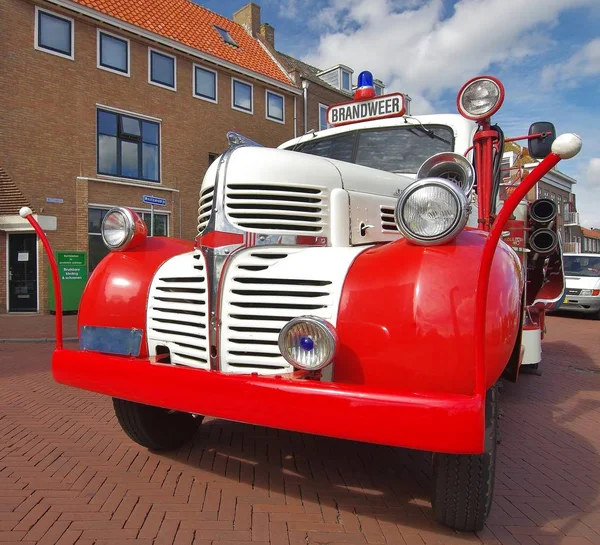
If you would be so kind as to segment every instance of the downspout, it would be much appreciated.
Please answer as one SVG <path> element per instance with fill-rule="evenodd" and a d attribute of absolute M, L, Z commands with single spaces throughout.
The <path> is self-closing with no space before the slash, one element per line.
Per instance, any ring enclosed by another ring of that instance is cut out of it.
<path fill-rule="evenodd" d="M 306 80 L 302 80 L 303 95 L 304 113 L 304 134 L 308 133 L 308 92 L 309 82 Z"/>
<path fill-rule="evenodd" d="M 294 126 L 293 124 L 294 132 L 294 138 L 298 137 L 297 136 L 297 96 L 294 95 Z"/>

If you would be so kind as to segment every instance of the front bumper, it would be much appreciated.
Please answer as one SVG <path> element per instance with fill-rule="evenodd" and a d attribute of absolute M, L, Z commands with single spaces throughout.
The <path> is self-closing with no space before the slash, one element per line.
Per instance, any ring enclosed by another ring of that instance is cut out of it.
<path fill-rule="evenodd" d="M 567 295 L 564 302 L 560 307 L 559 310 L 576 311 L 584 313 L 596 313 L 600 311 L 600 296 L 589 296 Z"/>
<path fill-rule="evenodd" d="M 57 349 L 52 357 L 52 372 L 55 380 L 60 383 L 135 402 L 251 424 L 352 440 L 438 452 L 476 454 L 484 451 L 484 401 L 482 397 L 450 394 L 421 394 L 337 383 L 323 382 L 286 377 L 272 377 L 253 375 L 233 375 L 160 363 L 144 359 L 108 355 L 95 352 Z"/>

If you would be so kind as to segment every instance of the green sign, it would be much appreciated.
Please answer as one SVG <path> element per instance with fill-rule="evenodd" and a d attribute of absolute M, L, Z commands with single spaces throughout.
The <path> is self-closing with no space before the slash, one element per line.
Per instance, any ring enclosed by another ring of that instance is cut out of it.
<path fill-rule="evenodd" d="M 82 294 L 88 279 L 87 258 L 87 252 L 67 251 L 56 251 L 55 256 L 57 262 L 61 287 L 63 306 L 63 311 L 68 312 L 77 311 Z M 56 311 L 53 283 L 51 273 L 49 269 L 49 311 Z"/>

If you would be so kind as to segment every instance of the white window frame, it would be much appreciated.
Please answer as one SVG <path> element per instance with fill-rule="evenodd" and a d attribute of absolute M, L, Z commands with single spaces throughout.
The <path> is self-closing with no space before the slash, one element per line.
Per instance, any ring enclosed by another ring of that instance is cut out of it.
<path fill-rule="evenodd" d="M 326 125 L 325 127 L 321 127 L 321 110 L 324 109 L 326 113 L 328 108 L 328 106 L 326 105 L 321 103 L 320 102 L 318 106 L 319 108 L 318 113 L 319 111 L 319 118 L 318 116 L 319 122 L 319 129 L 317 130 L 325 130 L 328 128 L 327 125 L 327 113 L 326 114 L 325 119 L 326 117 Z"/>
<path fill-rule="evenodd" d="M 169 90 L 175 92 L 177 91 L 177 57 L 158 49 L 148 47 L 148 83 L 155 86 Z M 158 82 L 156 82 L 151 79 L 152 69 L 151 58 L 152 60 L 152 51 L 160 55 L 167 57 L 172 58 L 174 62 L 174 87 L 169 86 Z"/>
<path fill-rule="evenodd" d="M 231 77 L 231 105 L 232 109 L 251 115 L 255 114 L 254 113 L 254 89 L 253 84 L 243 80 L 236 78 Z M 235 82 L 237 82 L 249 86 L 251 90 L 251 109 L 249 110 L 241 108 L 235 105 Z"/>
<path fill-rule="evenodd" d="M 192 77 L 192 97 L 217 104 L 218 102 L 218 72 L 201 65 L 193 63 Z M 215 100 L 201 95 L 196 94 L 196 68 L 209 72 L 213 73 L 215 76 Z"/>
<path fill-rule="evenodd" d="M 74 38 L 75 34 L 75 23 L 74 19 L 37 6 L 35 6 L 34 19 L 34 49 L 60 57 L 74 61 L 75 51 L 75 42 Z M 69 55 L 43 47 L 38 45 L 39 37 L 39 13 L 42 12 L 57 18 L 62 19 L 71 23 L 71 55 Z"/>
<path fill-rule="evenodd" d="M 273 91 L 269 89 L 265 89 L 265 118 L 276 123 L 285 124 L 285 96 L 279 93 Z M 269 105 L 268 98 L 269 94 L 282 98 L 282 119 L 277 118 L 269 116 Z"/>
<path fill-rule="evenodd" d="M 130 77 L 131 68 L 130 55 L 130 40 L 122 36 L 112 33 L 98 27 L 97 32 L 97 68 L 103 70 L 116 74 L 123 76 Z M 123 72 L 119 70 L 108 67 L 101 64 L 101 33 L 112 37 L 118 39 L 127 43 L 127 72 Z"/>
<path fill-rule="evenodd" d="M 342 68 L 340 70 L 340 89 L 341 89 L 348 92 L 352 92 L 352 73 Z M 349 84 L 349 88 L 348 89 L 344 88 L 343 84 L 344 78 L 344 74 L 348 75 Z"/>

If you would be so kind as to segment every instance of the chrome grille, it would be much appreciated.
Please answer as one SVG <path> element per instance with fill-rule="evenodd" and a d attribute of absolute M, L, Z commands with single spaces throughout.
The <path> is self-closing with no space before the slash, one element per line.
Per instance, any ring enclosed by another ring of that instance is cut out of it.
<path fill-rule="evenodd" d="M 202 233 L 209 221 L 213 205 L 214 189 L 214 185 L 206 188 L 201 191 L 199 200 L 198 217 L 198 233 Z"/>
<path fill-rule="evenodd" d="M 390 207 L 381 206 L 380 210 L 381 212 L 381 228 L 383 232 L 397 233 L 398 231 L 395 221 L 395 212 L 394 208 Z"/>
<path fill-rule="evenodd" d="M 170 350 L 171 363 L 186 365 L 209 370 L 207 316 L 207 282 L 204 260 L 200 253 L 193 252 L 177 256 L 165 262 L 158 270 L 152 282 L 149 298 L 147 317 L 147 331 L 150 356 L 160 353 L 160 347 L 166 347 Z"/>
<path fill-rule="evenodd" d="M 259 230 L 263 233 L 279 233 L 283 231 L 287 234 L 321 234 L 327 224 L 329 202 L 326 188 L 317 186 L 284 185 L 276 183 L 260 182 L 262 183 L 231 183 L 227 185 L 226 198 L 226 212 L 232 224 L 243 230 Z"/>
<path fill-rule="evenodd" d="M 334 302 L 332 273 L 327 267 L 315 267 L 317 259 L 309 259 L 299 271 L 298 260 L 292 257 L 299 252 L 311 252 L 296 248 L 268 247 L 248 250 L 237 256 L 228 270 L 223 296 L 224 301 L 222 318 L 223 328 L 221 336 L 221 370 L 232 373 L 245 373 L 278 374 L 294 370 L 281 356 L 278 346 L 278 338 L 281 328 L 292 318 L 303 315 L 315 315 L 334 322 L 337 304 L 337 297 Z"/>

